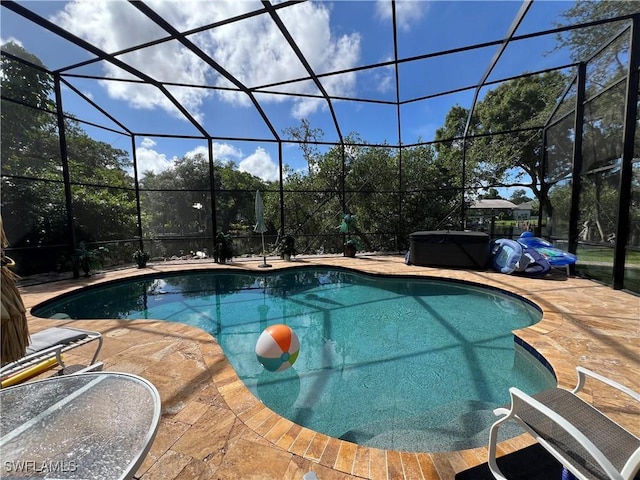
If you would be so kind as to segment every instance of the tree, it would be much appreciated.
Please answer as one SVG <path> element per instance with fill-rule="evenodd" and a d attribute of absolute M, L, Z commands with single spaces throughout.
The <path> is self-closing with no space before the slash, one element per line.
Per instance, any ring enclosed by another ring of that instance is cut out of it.
<path fill-rule="evenodd" d="M 2 216 L 11 247 L 34 248 L 15 251 L 21 274 L 54 269 L 56 264 L 70 263 L 72 246 L 44 249 L 39 247 L 70 244 L 57 117 L 52 99 L 53 83 L 51 78 L 40 60 L 15 44 L 3 45 L 3 50 L 27 61 L 35 67 L 6 56 L 2 56 L 2 126 L 1 130 L 2 166 Z M 74 119 L 67 117 L 64 122 L 69 170 L 72 184 L 71 191 L 77 239 L 89 241 L 116 238 L 131 238 L 135 233 L 137 221 L 133 180 L 127 170 L 129 166 L 128 153 L 89 137 Z"/>
<path fill-rule="evenodd" d="M 478 196 L 479 199 L 503 199 L 503 198 L 499 193 L 497 189 L 493 188 L 489 188 L 488 193 L 479 195 Z"/>
<path fill-rule="evenodd" d="M 350 134 L 346 140 L 348 142 L 345 148 L 347 155 L 345 170 L 345 195 L 346 213 L 354 214 L 357 221 L 357 239 L 360 248 L 367 250 L 379 250 L 388 248 L 395 243 L 395 233 L 398 228 L 398 197 L 390 193 L 398 190 L 399 180 L 399 166 L 398 153 L 396 148 L 363 146 L 364 141 L 358 135 Z"/>
<path fill-rule="evenodd" d="M 70 177 L 74 183 L 71 189 L 77 239 L 81 241 L 100 241 L 132 238 L 137 235 L 137 212 L 133 179 L 127 171 L 130 163 L 128 152 L 112 147 L 107 143 L 94 140 L 77 127 L 67 129 L 67 149 Z"/>
<path fill-rule="evenodd" d="M 55 106 L 50 97 L 53 91 L 53 83 L 49 74 L 7 56 L 1 56 L 2 95 L 0 141 L 2 160 L 2 215 L 9 242 L 12 247 L 37 246 L 49 243 L 62 243 L 66 237 L 65 207 L 62 186 L 58 182 L 62 180 L 59 157 L 59 150 L 55 117 L 48 111 L 54 111 Z M 40 60 L 15 43 L 10 42 L 2 46 L 4 51 L 40 67 L 45 68 Z"/>
<path fill-rule="evenodd" d="M 517 205 L 532 201 L 533 199 L 528 196 L 526 190 L 522 189 L 518 189 L 514 191 L 509 199 L 511 202 Z"/>
<path fill-rule="evenodd" d="M 550 186 L 548 198 L 547 202 L 554 214 L 549 216 L 548 211 L 544 211 L 546 215 L 547 229 L 547 234 L 558 238 L 567 237 L 568 233 L 571 204 L 571 197 L 572 185 L 567 182 L 559 182 Z"/>
<path fill-rule="evenodd" d="M 463 149 L 470 148 L 473 144 L 474 139 L 463 140 L 467 120 L 470 110 L 455 104 L 447 114 L 444 126 L 436 130 L 435 137 L 436 142 L 434 145 L 436 155 L 440 163 L 447 166 L 447 170 L 452 177 L 451 184 L 462 188 L 467 187 L 462 185 L 463 161 Z M 473 171 L 474 167 L 472 163 L 473 159 L 468 159 L 469 161 L 465 167 L 468 172 Z M 472 132 L 476 130 L 477 126 L 473 118 L 469 129 Z M 473 185 L 475 183 L 473 178 L 467 178 L 465 183 Z"/>
<path fill-rule="evenodd" d="M 308 167 L 308 172 L 310 175 L 317 165 L 317 161 L 320 155 L 318 150 L 317 143 L 322 140 L 324 133 L 322 129 L 318 128 L 312 128 L 308 119 L 302 117 L 300 126 L 296 127 L 288 127 L 283 130 L 283 134 L 288 136 L 299 143 L 298 144 L 303 153 L 303 157 L 307 161 Z"/>
<path fill-rule="evenodd" d="M 546 186 L 541 177 L 542 148 L 541 131 L 535 127 L 542 127 L 558 100 L 565 86 L 566 80 L 564 76 L 556 71 L 542 74 L 533 75 L 506 82 L 489 92 L 478 105 L 476 111 L 477 122 L 474 133 L 493 135 L 476 138 L 469 154 L 476 168 L 472 177 L 479 179 L 486 185 L 498 186 L 521 185 L 530 188 L 538 200 L 543 202 L 546 197 Z M 532 128 L 532 130 L 512 131 L 509 130 Z"/>
<path fill-rule="evenodd" d="M 144 229 L 147 234 L 162 234 L 183 235 L 196 233 L 202 230 L 212 235 L 211 212 L 209 161 L 201 153 L 192 156 L 188 156 L 175 160 L 173 166 L 157 174 L 150 172 L 144 172 L 143 177 L 140 181 L 141 195 L 141 207 L 144 220 Z M 193 206 L 199 205 L 200 209 Z"/>
<path fill-rule="evenodd" d="M 145 226 L 148 233 L 157 234 L 169 234 L 186 236 L 196 234 L 213 235 L 211 204 L 211 188 L 208 158 L 200 153 L 177 159 L 172 167 L 158 174 L 146 172 L 141 182 L 143 211 L 146 222 Z M 217 230 L 225 232 L 232 230 L 241 230 L 248 231 L 253 223 L 255 190 L 265 188 L 264 182 L 257 177 L 245 172 L 240 172 L 232 162 L 223 163 L 214 159 L 214 169 L 215 187 L 218 192 L 216 199 Z"/>
<path fill-rule="evenodd" d="M 569 49 L 572 60 L 576 62 L 588 60 L 606 43 L 619 33 L 624 26 L 621 22 L 612 22 L 592 27 L 576 29 L 558 33 L 556 51 L 565 48 Z M 569 8 L 559 15 L 566 21 L 556 22 L 557 27 L 586 23 L 597 20 L 618 17 L 631 14 L 640 13 L 640 2 L 633 0 L 607 1 L 593 1 L 581 0 L 576 2 Z M 626 70 L 626 60 L 628 56 L 629 44 L 628 39 L 604 50 L 591 62 L 590 75 L 590 81 L 604 85 L 613 77 L 617 77 Z"/>
<path fill-rule="evenodd" d="M 55 125 L 55 118 L 45 112 L 55 112 L 55 105 L 51 98 L 53 91 L 53 81 L 50 75 L 44 71 L 15 60 L 4 55 L 0 59 L 0 72 L 2 83 L 2 106 L 1 110 L 2 132 L 2 140 L 1 144 L 3 164 L 2 168 L 3 174 L 10 165 L 4 165 L 8 158 L 16 161 L 15 155 L 20 152 L 33 147 L 34 142 L 38 141 L 40 132 L 46 132 L 51 133 Z M 24 59 L 34 65 L 45 68 L 44 64 L 35 56 L 13 42 L 2 45 L 2 50 L 17 57 Z"/>
<path fill-rule="evenodd" d="M 421 230 L 433 230 L 445 227 L 452 227 L 456 224 L 461 202 L 460 190 L 460 165 L 457 158 L 453 155 L 436 155 L 437 148 L 430 145 L 423 145 L 403 149 L 402 163 L 403 179 L 402 199 L 403 197 L 402 209 L 403 221 L 405 232 L 400 232 L 403 238 L 407 238 L 409 233 Z"/>
<path fill-rule="evenodd" d="M 599 52 L 601 48 L 632 23 L 628 20 L 623 22 L 611 22 L 593 27 L 571 30 L 558 34 L 558 44 L 556 49 L 568 48 L 574 61 L 588 61 L 586 82 L 587 98 L 594 97 L 586 106 L 583 127 L 583 155 L 579 212 L 579 236 L 581 240 L 608 242 L 615 231 L 616 205 L 618 198 L 617 187 L 620 173 L 617 167 L 622 154 L 622 135 L 624 116 L 625 96 L 624 83 L 618 83 L 627 73 L 629 58 L 630 41 L 629 29 L 615 41 Z M 640 13 L 640 3 L 636 1 L 609 1 L 595 2 L 579 1 L 560 14 L 564 19 L 558 26 L 582 23 Z M 567 153 L 571 145 L 570 134 L 554 132 L 549 150 L 554 160 L 559 159 L 558 165 L 569 164 L 562 159 L 572 159 Z M 640 138 L 638 129 L 636 129 L 636 139 Z M 613 88 L 607 88 L 617 83 Z"/>
<path fill-rule="evenodd" d="M 474 138 L 464 138 L 467 121 L 469 114 L 469 110 L 459 105 L 454 105 L 446 115 L 444 126 L 436 130 L 434 147 L 435 151 L 435 157 L 449 177 L 448 184 L 449 188 L 458 190 L 453 192 L 459 200 L 447 216 L 451 218 L 456 212 L 459 216 L 466 204 L 474 196 L 472 192 L 481 187 L 481 183 L 471 174 L 476 170 L 475 159 L 465 154 L 474 144 Z M 469 132 L 473 132 L 478 126 L 474 115 L 470 123 Z"/>

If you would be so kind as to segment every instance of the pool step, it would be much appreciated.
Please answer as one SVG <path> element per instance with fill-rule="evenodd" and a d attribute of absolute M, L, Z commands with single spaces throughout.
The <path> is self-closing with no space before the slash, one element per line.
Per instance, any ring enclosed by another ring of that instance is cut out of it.
<path fill-rule="evenodd" d="M 497 418 L 493 413 L 496 404 L 469 400 L 453 402 L 433 409 L 420 415 L 390 419 L 367 424 L 349 431 L 342 435 L 341 439 L 369 447 L 409 451 L 423 451 L 432 452 L 460 450 L 488 445 L 489 429 Z M 499 432 L 501 440 L 520 434 L 524 431 L 510 421 Z"/>

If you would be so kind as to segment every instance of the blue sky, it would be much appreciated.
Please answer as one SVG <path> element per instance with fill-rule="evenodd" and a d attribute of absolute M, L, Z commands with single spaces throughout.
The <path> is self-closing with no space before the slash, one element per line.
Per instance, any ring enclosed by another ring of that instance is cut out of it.
<path fill-rule="evenodd" d="M 279 16 L 317 74 L 390 61 L 394 56 L 390 1 L 363 1 L 308 2 L 280 10 Z M 398 21 L 398 54 L 400 59 L 503 39 L 521 5 L 521 1 L 401 1 L 396 2 Z M 277 178 L 278 150 L 270 130 L 245 94 L 189 88 L 168 87 L 171 92 L 212 136 L 244 137 L 264 139 L 256 142 L 219 140 L 213 145 L 217 158 L 236 162 L 240 168 L 271 181 Z M 188 37 L 247 86 L 254 87 L 307 76 L 305 71 L 269 18 L 264 15 Z M 87 0 L 76 2 L 18 2 L 109 53 L 149 41 L 165 37 L 166 33 L 126 2 Z M 171 134 L 198 135 L 198 131 L 153 86 L 68 78 L 71 83 L 137 134 Z M 399 65 L 401 101 L 474 85 L 480 80 L 498 47 L 494 46 Z M 158 81 L 226 86 L 228 82 L 174 40 L 140 52 L 119 57 Z M 40 58 L 51 70 L 94 58 L 71 43 L 37 27 L 3 7 L 1 21 L 1 42 L 15 41 Z M 343 136 L 355 131 L 368 142 L 398 144 L 396 106 L 347 101 L 333 102 Z M 338 134 L 326 103 L 320 100 L 258 94 L 254 95 L 280 137 L 285 128 L 299 125 L 300 118 L 307 118 L 313 127 L 323 129 L 326 141 L 338 141 Z M 148 1 L 146 4 L 183 31 L 261 8 L 260 1 Z M 415 143 L 418 139 L 431 140 L 454 104 L 470 107 L 474 89 L 459 93 L 407 104 L 401 108 L 402 143 Z M 498 79 L 569 63 L 567 52 L 548 53 L 556 43 L 553 35 L 520 41 L 508 47 L 489 80 Z M 328 93 L 345 97 L 395 101 L 395 71 L 387 66 L 344 75 L 320 78 Z M 141 170 L 160 171 L 171 164 L 172 158 L 207 149 L 205 140 L 177 140 L 141 135 L 135 143 Z M 554 28 L 560 12 L 569 8 L 573 2 L 536 0 L 516 35 Z M 120 130 L 67 87 L 63 89 L 63 107 L 77 117 Z M 130 75 L 105 62 L 97 62 L 69 72 L 126 79 Z M 131 152 L 129 137 L 87 126 L 89 135 Z M 284 147 L 284 162 L 294 169 L 305 169 L 298 147 L 291 145 Z M 319 93 L 312 81 L 289 84 L 286 89 L 299 93 Z"/>

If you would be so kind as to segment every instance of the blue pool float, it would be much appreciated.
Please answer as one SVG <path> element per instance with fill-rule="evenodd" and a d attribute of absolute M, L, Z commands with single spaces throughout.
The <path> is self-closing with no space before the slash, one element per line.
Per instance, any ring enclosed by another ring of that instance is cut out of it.
<path fill-rule="evenodd" d="M 541 238 L 533 236 L 533 232 L 523 232 L 517 241 L 525 247 L 529 247 L 534 249 L 546 258 L 550 265 L 554 267 L 572 265 L 576 263 L 577 259 L 576 255 L 570 253 L 554 247 L 551 243 Z"/>
<path fill-rule="evenodd" d="M 528 264 L 524 266 L 523 273 L 528 276 L 541 276 L 547 274 L 551 270 L 552 266 L 548 261 L 546 257 L 539 252 L 534 248 L 524 246 L 524 256 L 528 258 Z"/>
<path fill-rule="evenodd" d="M 492 251 L 492 265 L 494 269 L 502 273 L 508 274 L 517 273 L 527 276 L 540 276 L 544 275 L 550 271 L 551 266 L 545 257 L 534 249 L 523 245 L 517 241 L 506 239 L 499 239 L 493 242 Z"/>
<path fill-rule="evenodd" d="M 494 269 L 502 273 L 509 274 L 515 272 L 518 268 L 520 263 L 523 258 L 524 252 L 523 246 L 519 243 L 515 241 L 507 239 L 498 239 L 493 242 L 491 253 L 492 253 L 492 265 Z"/>

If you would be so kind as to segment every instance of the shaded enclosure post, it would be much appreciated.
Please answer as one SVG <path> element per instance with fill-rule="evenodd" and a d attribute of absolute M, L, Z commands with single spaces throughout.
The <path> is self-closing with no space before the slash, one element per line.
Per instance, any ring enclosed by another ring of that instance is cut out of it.
<path fill-rule="evenodd" d="M 574 138 L 572 162 L 572 179 L 571 202 L 569 218 L 568 249 L 570 253 L 576 254 L 578 242 L 578 222 L 580 201 L 581 183 L 581 175 L 583 160 L 583 153 L 582 148 L 583 142 L 585 95 L 586 71 L 586 64 L 583 62 L 578 65 L 577 84 L 577 91 L 575 105 L 574 128 Z M 575 274 L 575 265 L 569 267 L 571 274 Z"/>
<path fill-rule="evenodd" d="M 137 165 L 137 159 L 135 143 L 135 135 L 131 135 L 132 149 L 133 166 L 134 174 L 135 195 L 136 199 L 137 221 L 137 234 L 139 238 L 139 247 L 140 251 L 144 252 L 144 247 L 142 226 L 141 207 L 140 199 L 139 180 L 138 170 Z"/>
<path fill-rule="evenodd" d="M 68 161 L 68 155 L 65 130 L 64 121 L 64 113 L 62 105 L 62 99 L 59 73 L 54 73 L 54 86 L 56 107 L 58 131 L 62 171 L 64 184 L 65 202 L 67 213 L 68 236 L 70 244 L 70 253 L 73 275 L 74 278 L 79 278 L 79 267 L 73 260 L 76 247 L 75 223 L 74 219 L 72 199 L 72 194 L 70 186 L 70 177 Z"/>
<path fill-rule="evenodd" d="M 285 221 L 284 198 L 284 189 L 283 166 L 283 156 L 282 141 L 278 139 L 278 148 L 279 170 L 279 186 L 280 208 L 280 234 L 283 238 L 285 234 Z"/>
<path fill-rule="evenodd" d="M 210 187 L 210 206 L 211 210 L 212 232 L 212 252 L 216 252 L 217 223 L 216 202 L 215 175 L 213 153 L 213 139 L 208 137 L 208 147 Z"/>
<path fill-rule="evenodd" d="M 635 16 L 631 30 L 631 43 L 627 76 L 625 110 L 623 137 L 623 155 L 620 175 L 618 213 L 616 229 L 616 236 L 614 250 L 613 273 L 613 289 L 622 289 L 624 285 L 624 278 L 626 247 L 629 240 L 629 227 L 631 203 L 632 196 L 631 191 L 635 136 L 637 117 L 638 88 L 639 76 L 638 69 L 640 65 L 640 16 Z"/>

